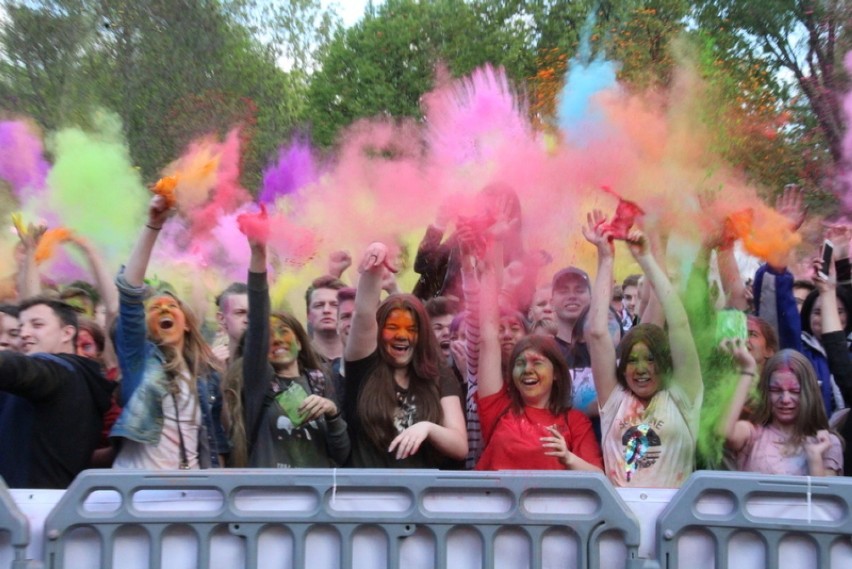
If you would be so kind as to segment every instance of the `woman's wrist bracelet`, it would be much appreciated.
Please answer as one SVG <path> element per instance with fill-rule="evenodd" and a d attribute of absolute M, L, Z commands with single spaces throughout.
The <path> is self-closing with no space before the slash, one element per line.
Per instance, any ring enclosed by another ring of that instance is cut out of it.
<path fill-rule="evenodd" d="M 740 374 L 742 375 L 746 375 L 751 377 L 755 377 L 755 372 L 746 370 L 740 370 Z"/>
<path fill-rule="evenodd" d="M 158 227 L 153 226 L 149 224 L 146 224 L 145 226 L 150 229 L 156 231 L 158 231 L 162 229 L 162 226 Z"/>

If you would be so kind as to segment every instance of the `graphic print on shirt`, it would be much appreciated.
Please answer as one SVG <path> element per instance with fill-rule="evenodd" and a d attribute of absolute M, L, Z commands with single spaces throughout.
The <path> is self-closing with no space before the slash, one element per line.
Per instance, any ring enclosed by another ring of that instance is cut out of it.
<path fill-rule="evenodd" d="M 661 436 L 657 433 L 663 427 L 663 421 L 655 418 L 655 399 L 647 409 L 639 400 L 634 400 L 626 417 L 620 422 L 619 427 L 623 430 L 621 442 L 623 446 L 624 468 L 626 479 L 628 483 L 639 470 L 653 467 L 661 456 L 662 450 Z"/>
<path fill-rule="evenodd" d="M 396 385 L 396 394 L 398 406 L 395 411 L 393 421 L 397 433 L 401 433 L 416 422 L 417 409 L 413 396 L 409 396 L 408 390 L 404 390 Z"/>
<path fill-rule="evenodd" d="M 660 457 L 661 451 L 661 440 L 650 424 L 643 423 L 629 427 L 622 436 L 622 445 L 624 445 L 625 471 L 627 481 L 630 481 L 634 473 L 639 469 L 652 467 Z"/>

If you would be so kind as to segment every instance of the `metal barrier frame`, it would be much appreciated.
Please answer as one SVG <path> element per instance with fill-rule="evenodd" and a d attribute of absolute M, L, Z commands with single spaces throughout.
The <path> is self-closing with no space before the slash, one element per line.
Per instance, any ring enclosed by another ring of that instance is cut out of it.
<path fill-rule="evenodd" d="M 638 558 L 639 522 L 603 475 L 586 473 L 527 471 L 487 473 L 410 470 L 293 470 L 232 469 L 183 472 L 87 471 L 79 475 L 46 520 L 44 560 L 49 568 L 65 567 L 63 544 L 69 533 L 79 527 L 94 529 L 101 538 L 100 567 L 113 567 L 113 540 L 118 530 L 129 525 L 145 528 L 150 539 L 149 559 L 151 568 L 161 568 L 162 536 L 168 527 L 177 524 L 193 527 L 198 539 L 198 567 L 210 567 L 210 546 L 214 531 L 226 525 L 228 532 L 245 540 L 245 567 L 257 567 L 258 537 L 265 528 L 277 525 L 285 527 L 293 537 L 293 567 L 305 567 L 305 537 L 314 526 L 331 526 L 340 534 L 340 568 L 356 567 L 353 557 L 353 535 L 360 527 L 381 528 L 388 542 L 387 566 L 398 568 L 401 539 L 412 535 L 419 526 L 425 526 L 435 539 L 435 568 L 447 568 L 447 536 L 455 528 L 472 528 L 478 532 L 483 543 L 482 560 L 484 567 L 494 567 L 494 546 L 498 531 L 507 528 L 523 530 L 530 540 L 530 567 L 542 566 L 542 539 L 550 529 L 567 529 L 576 537 L 578 568 L 600 567 L 600 541 L 602 534 L 613 531 L 623 536 L 627 551 L 626 568 L 645 567 L 645 561 Z M 219 490 L 224 497 L 222 506 L 216 511 L 186 513 L 139 511 L 133 506 L 133 495 L 140 490 Z M 315 507 L 300 511 L 249 511 L 236 507 L 235 498 L 240 491 L 279 491 L 283 488 L 304 490 L 316 494 Z M 497 492 L 512 499 L 506 512 L 453 512 L 443 515 L 425 507 L 423 498 L 434 493 L 485 497 Z M 333 507 L 336 492 L 394 492 L 411 497 L 405 511 L 342 511 Z M 596 503 L 593 513 L 533 513 L 524 508 L 524 499 L 543 496 L 555 500 L 579 496 Z M 112 491 L 121 495 L 121 504 L 115 512 L 88 512 L 84 507 L 87 497 L 94 491 Z"/>
<path fill-rule="evenodd" d="M 30 528 L 28 519 L 21 511 L 13 499 L 4 480 L 0 476 L 0 530 L 10 533 L 10 540 L 14 553 L 14 558 L 11 565 L 12 569 L 32 569 L 42 566 L 38 561 L 27 560 L 27 550 L 30 540 Z"/>
<path fill-rule="evenodd" d="M 685 530 L 697 528 L 709 533 L 715 542 L 716 568 L 727 569 L 729 540 L 736 533 L 743 531 L 759 534 L 765 547 L 767 567 L 779 567 L 779 544 L 786 536 L 807 536 L 816 547 L 819 568 L 828 566 L 831 546 L 838 541 L 852 537 L 852 479 L 841 477 L 819 477 L 787 476 L 711 471 L 700 471 L 692 474 L 657 519 L 656 534 L 657 544 L 656 549 L 661 568 L 675 568 L 683 566 L 678 558 L 677 541 Z M 802 501 L 809 506 L 814 499 L 835 501 L 843 507 L 840 519 L 832 521 L 816 520 L 806 524 L 798 519 L 773 519 L 749 515 L 747 507 L 749 500 L 768 496 Z M 700 513 L 696 506 L 703 496 L 715 495 L 724 495 L 734 503 L 731 511 L 724 514 Z"/>

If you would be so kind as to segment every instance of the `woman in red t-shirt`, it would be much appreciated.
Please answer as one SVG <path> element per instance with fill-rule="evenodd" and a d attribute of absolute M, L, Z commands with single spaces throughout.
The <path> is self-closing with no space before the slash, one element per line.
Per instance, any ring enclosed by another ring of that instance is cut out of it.
<path fill-rule="evenodd" d="M 476 468 L 480 470 L 530 469 L 603 471 L 602 455 L 589 419 L 582 413 L 570 408 L 571 380 L 566 363 L 553 337 L 536 335 L 524 337 L 516 345 L 509 361 L 511 378 L 504 382 L 501 371 L 500 345 L 497 332 L 498 318 L 497 285 L 492 263 L 484 262 L 481 285 L 481 342 L 479 358 L 478 404 L 483 439 L 485 447 Z"/>

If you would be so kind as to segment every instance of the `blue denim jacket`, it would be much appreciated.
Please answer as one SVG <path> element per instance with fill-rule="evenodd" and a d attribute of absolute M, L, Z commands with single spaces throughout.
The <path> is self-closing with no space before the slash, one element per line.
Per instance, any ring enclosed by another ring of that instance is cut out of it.
<path fill-rule="evenodd" d="M 168 394 L 168 379 L 164 371 L 165 357 L 155 344 L 147 340 L 147 329 L 143 299 L 145 287 L 132 287 L 123 277 L 123 267 L 115 280 L 120 296 L 120 308 L 115 332 L 114 343 L 122 376 L 120 384 L 120 401 L 122 412 L 111 431 L 110 436 L 127 438 L 144 444 L 155 444 L 159 442 L 164 422 L 162 401 Z M 202 419 L 198 453 L 200 463 L 202 468 L 219 466 L 218 454 L 227 452 L 227 442 L 220 422 L 221 404 L 218 373 L 197 379 L 197 389 Z"/>

